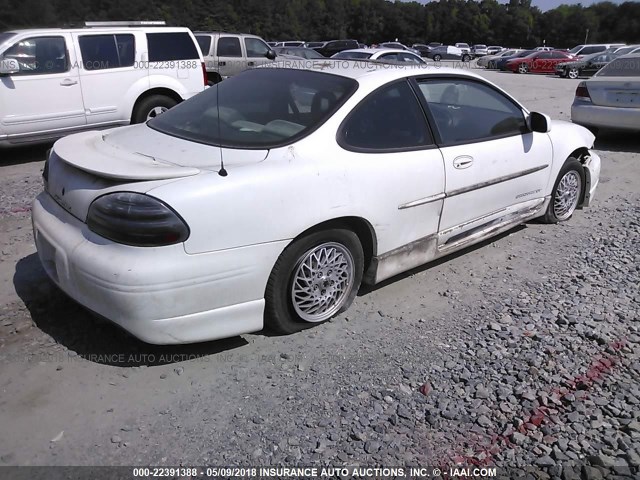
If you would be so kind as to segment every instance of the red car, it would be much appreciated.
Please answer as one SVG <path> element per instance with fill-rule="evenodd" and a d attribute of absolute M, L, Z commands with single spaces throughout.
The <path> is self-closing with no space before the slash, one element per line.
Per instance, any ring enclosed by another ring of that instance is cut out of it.
<path fill-rule="evenodd" d="M 555 64 L 575 60 L 575 56 L 564 51 L 556 50 L 552 51 L 539 51 L 531 54 L 525 57 L 511 59 L 506 63 L 506 68 L 516 73 L 555 73 Z"/>

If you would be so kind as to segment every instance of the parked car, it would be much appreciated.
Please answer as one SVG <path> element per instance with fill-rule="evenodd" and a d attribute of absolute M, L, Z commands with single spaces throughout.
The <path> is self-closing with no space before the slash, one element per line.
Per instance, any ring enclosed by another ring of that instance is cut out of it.
<path fill-rule="evenodd" d="M 314 41 L 310 42 L 306 42 L 304 46 L 306 47 L 304 48 L 312 48 L 314 49 L 322 47 L 328 42 L 325 41 Z"/>
<path fill-rule="evenodd" d="M 553 47 L 544 46 L 540 46 L 533 49 L 536 51 L 551 51 L 556 49 Z"/>
<path fill-rule="evenodd" d="M 471 53 L 471 49 L 468 43 L 455 43 L 455 47 L 460 49 L 461 50 L 465 53 L 469 54 Z"/>
<path fill-rule="evenodd" d="M 515 58 L 507 61 L 506 67 L 514 73 L 551 73 L 555 72 L 555 65 L 559 63 L 574 60 L 576 57 L 565 52 L 553 50 L 555 51 L 538 51 L 522 58 Z"/>
<path fill-rule="evenodd" d="M 498 46 L 488 46 L 487 49 L 487 54 L 490 55 L 494 55 L 506 50 L 504 47 Z"/>
<path fill-rule="evenodd" d="M 419 52 L 420 56 L 425 57 L 427 57 L 428 52 L 433 48 L 429 46 L 424 44 L 413 44 L 411 48 Z"/>
<path fill-rule="evenodd" d="M 0 146 L 15 145 L 47 141 L 81 130 L 93 130 L 146 121 L 204 90 L 206 84 L 203 68 L 203 59 L 193 34 L 188 28 L 160 26 L 165 22 L 94 22 L 88 28 L 59 28 L 16 30 L 0 33 Z"/>
<path fill-rule="evenodd" d="M 275 47 L 274 50 L 278 56 L 284 55 L 288 55 L 308 59 L 321 59 L 326 58 L 313 49 L 301 47 Z"/>
<path fill-rule="evenodd" d="M 579 83 L 571 109 L 571 118 L 574 123 L 585 126 L 595 130 L 602 128 L 640 132 L 640 52 L 621 56 L 614 59 L 600 70 L 590 79 Z"/>
<path fill-rule="evenodd" d="M 279 41 L 278 43 L 277 41 L 275 47 L 304 47 L 305 43 L 304 41 Z"/>
<path fill-rule="evenodd" d="M 420 56 L 421 54 L 419 50 L 412 48 L 409 47 L 399 42 L 385 42 L 381 44 L 380 43 L 379 48 L 386 48 L 400 50 L 405 50 Z"/>
<path fill-rule="evenodd" d="M 208 80 L 212 83 L 217 83 L 224 79 L 237 74 L 247 69 L 271 63 L 276 59 L 276 52 L 261 38 L 254 35 L 242 33 L 210 32 L 200 32 L 195 32 L 195 36 L 203 53 L 205 62 Z"/>
<path fill-rule="evenodd" d="M 378 49 L 356 49 L 343 51 L 336 54 L 331 57 L 333 59 L 365 59 L 374 60 L 387 63 L 399 63 L 422 64 L 426 63 L 420 56 L 406 50 L 396 49 L 380 48 Z"/>
<path fill-rule="evenodd" d="M 618 56 L 612 52 L 596 53 L 585 56 L 580 59 L 568 62 L 563 62 L 556 65 L 555 71 L 558 76 L 568 78 L 575 79 L 581 76 L 591 76 L 593 75 L 612 60 Z"/>
<path fill-rule="evenodd" d="M 471 55 L 467 53 L 456 47 L 450 46 L 440 46 L 432 49 L 428 52 L 427 57 L 436 61 L 445 60 L 459 60 L 465 62 L 471 61 Z"/>
<path fill-rule="evenodd" d="M 347 309 L 362 283 L 372 284 L 484 240 L 535 217 L 550 223 L 568 220 L 578 208 L 589 204 L 597 186 L 601 160 L 591 149 L 595 137 L 585 128 L 529 111 L 505 91 L 476 74 L 458 69 L 362 69 L 360 62 L 339 61 L 332 70 L 319 65 L 310 69 L 253 68 L 222 82 L 147 123 L 102 133 L 86 132 L 56 142 L 44 168 L 44 191 L 35 199 L 32 210 L 35 244 L 45 272 L 68 296 L 147 342 L 161 344 L 210 340 L 266 329 L 288 334 L 322 322 Z"/>
<path fill-rule="evenodd" d="M 334 40 L 326 42 L 321 46 L 317 47 L 310 47 L 313 48 L 325 57 L 330 57 L 336 53 L 345 50 L 351 49 L 355 49 L 359 48 L 359 43 L 355 40 Z"/>
<path fill-rule="evenodd" d="M 616 47 L 612 48 L 614 54 L 620 56 L 620 55 L 624 55 L 632 53 L 636 53 L 640 52 L 640 45 L 626 45 L 622 47 Z"/>
<path fill-rule="evenodd" d="M 579 58 L 596 53 L 603 52 L 613 47 L 621 47 L 625 45 L 622 43 L 617 43 L 613 44 L 584 44 L 578 45 L 567 51 Z"/>
<path fill-rule="evenodd" d="M 519 52 L 510 56 L 503 56 L 499 58 L 495 59 L 495 68 L 502 71 L 507 71 L 507 62 L 513 59 L 526 57 L 531 54 L 536 52 L 536 50 L 523 50 Z"/>
<path fill-rule="evenodd" d="M 512 56 L 520 52 L 522 50 L 514 49 L 505 50 L 497 54 L 491 55 L 486 55 L 477 59 L 476 63 L 478 67 L 485 67 L 489 69 L 493 69 L 496 68 L 496 61 L 501 58 L 504 57 Z"/>
<path fill-rule="evenodd" d="M 472 53 L 474 57 L 481 57 L 487 55 L 488 55 L 488 50 L 486 45 L 482 44 L 477 44 L 472 47 L 471 52 Z"/>
<path fill-rule="evenodd" d="M 432 42 L 427 45 L 431 48 L 432 48 L 444 45 L 440 42 Z"/>

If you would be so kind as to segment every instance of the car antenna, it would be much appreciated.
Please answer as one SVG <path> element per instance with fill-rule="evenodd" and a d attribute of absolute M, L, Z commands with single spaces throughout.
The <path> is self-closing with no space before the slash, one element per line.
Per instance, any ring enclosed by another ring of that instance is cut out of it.
<path fill-rule="evenodd" d="M 221 76 L 218 74 L 220 77 L 220 81 L 215 85 L 216 91 L 216 98 L 217 114 L 218 116 L 217 121 L 218 139 L 220 142 L 220 168 L 218 173 L 221 177 L 225 177 L 229 174 L 224 167 L 223 153 L 223 149 L 221 139 L 221 131 L 220 124 L 221 120 L 220 116 L 219 93 L 219 85 L 221 82 Z M 218 71 L 220 64 L 220 58 L 218 50 L 219 45 L 216 43 L 216 55 L 218 58 Z"/>

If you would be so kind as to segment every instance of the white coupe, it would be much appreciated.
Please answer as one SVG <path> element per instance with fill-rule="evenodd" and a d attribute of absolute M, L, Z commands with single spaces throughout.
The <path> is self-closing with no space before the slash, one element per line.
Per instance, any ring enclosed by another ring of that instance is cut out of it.
<path fill-rule="evenodd" d="M 33 202 L 33 224 L 38 253 L 48 275 L 67 295 L 147 342 L 158 344 L 198 342 L 267 329 L 287 334 L 327 320 L 348 308 L 363 281 L 371 285 L 480 241 L 534 218 L 553 223 L 570 219 L 575 209 L 589 204 L 599 179 L 600 159 L 591 149 L 595 137 L 586 128 L 531 112 L 503 90 L 471 72 L 426 67 L 404 68 L 367 62 L 326 60 L 310 69 L 264 68 L 246 71 L 211 88 L 145 124 L 69 136 L 56 142 L 44 168 L 44 190 Z"/>

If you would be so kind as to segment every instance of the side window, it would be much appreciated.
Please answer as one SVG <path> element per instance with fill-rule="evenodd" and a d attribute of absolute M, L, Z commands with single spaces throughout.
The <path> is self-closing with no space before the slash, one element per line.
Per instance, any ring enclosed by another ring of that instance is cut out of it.
<path fill-rule="evenodd" d="M 200 59 L 196 46 L 188 32 L 172 32 L 170 33 L 147 33 L 149 56 L 149 62 L 156 62 Z"/>
<path fill-rule="evenodd" d="M 392 150 L 411 148 L 417 148 L 433 144 L 422 110 L 412 90 L 406 81 L 402 81 L 382 87 L 364 99 L 347 118 L 342 126 L 340 134 L 340 144 L 347 148 L 351 148 L 382 152 Z"/>
<path fill-rule="evenodd" d="M 245 38 L 245 46 L 247 54 L 247 57 L 265 57 L 269 50 L 269 47 L 262 41 L 258 39 L 254 38 Z"/>
<path fill-rule="evenodd" d="M 241 57 L 242 55 L 240 43 L 239 39 L 236 37 L 220 37 L 218 41 L 217 46 L 216 55 L 222 57 Z"/>
<path fill-rule="evenodd" d="M 544 52 L 539 54 L 538 54 L 535 60 L 543 60 L 552 58 L 552 53 L 548 52 Z"/>
<path fill-rule="evenodd" d="M 556 59 L 566 59 L 567 57 L 567 56 L 560 52 L 552 52 L 551 54 L 551 58 Z"/>
<path fill-rule="evenodd" d="M 9 59 L 15 59 L 19 62 L 20 72 L 12 75 L 30 75 L 62 73 L 69 70 L 69 61 L 64 37 L 34 37 L 19 41 L 4 52 L 4 58 Z"/>
<path fill-rule="evenodd" d="M 504 136 L 521 134 L 527 131 L 524 115 L 520 107 L 502 94 L 489 86 L 475 81 L 452 79 L 419 80 L 419 87 L 427 102 L 441 136 L 444 143 L 458 143 L 476 141 Z"/>
<path fill-rule="evenodd" d="M 209 55 L 211 44 L 212 41 L 210 36 L 208 35 L 200 35 L 195 37 L 198 43 L 203 55 L 205 56 Z"/>
<path fill-rule="evenodd" d="M 591 47 L 586 47 L 579 53 L 582 55 L 587 55 L 603 51 L 607 48 L 604 46 L 589 46 Z"/>
<path fill-rule="evenodd" d="M 398 56 L 400 61 L 408 63 L 420 64 L 424 63 L 421 59 L 414 55 L 407 53 L 399 53 Z"/>
<path fill-rule="evenodd" d="M 388 54 L 383 54 L 378 57 L 382 60 L 387 61 L 393 61 L 395 62 L 399 60 L 398 58 L 398 54 L 396 53 L 386 53 Z"/>
<path fill-rule="evenodd" d="M 131 66 L 134 64 L 135 50 L 134 36 L 129 34 L 123 34 L 119 35 L 84 35 L 79 38 L 79 42 L 81 53 L 83 66 L 85 70 L 96 70 L 107 69 Z"/>

